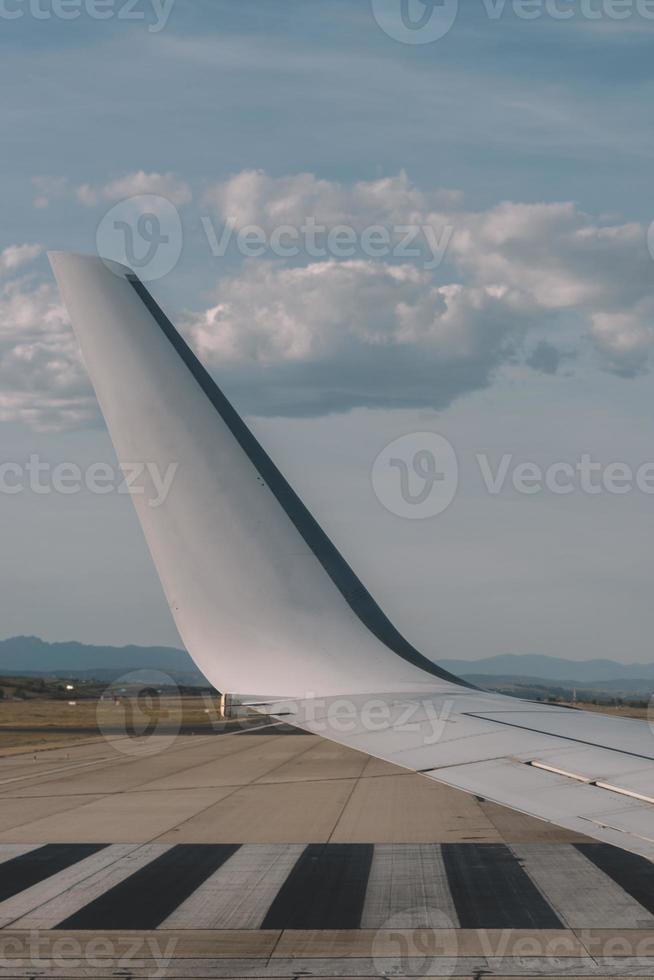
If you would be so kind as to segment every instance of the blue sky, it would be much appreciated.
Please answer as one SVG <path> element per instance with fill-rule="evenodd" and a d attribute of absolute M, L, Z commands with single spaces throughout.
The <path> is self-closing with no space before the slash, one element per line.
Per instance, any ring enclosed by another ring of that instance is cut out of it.
<path fill-rule="evenodd" d="M 402 44 L 381 30 L 370 3 L 176 0 L 161 31 L 149 2 L 136 5 L 144 20 L 34 18 L 28 3 L 5 1 L 24 15 L 0 25 L 3 133 L 0 340 L 2 460 L 22 463 L 31 455 L 83 465 L 113 457 L 46 267 L 46 248 L 93 251 L 106 210 L 133 194 L 154 193 L 173 201 L 183 227 L 179 260 L 150 286 L 300 488 L 312 508 L 413 641 L 434 656 L 471 658 L 509 651 L 646 661 L 653 622 L 647 528 L 652 499 L 647 493 L 488 493 L 476 457 L 548 465 L 592 454 L 594 459 L 637 467 L 651 458 L 654 263 L 646 243 L 654 206 L 651 188 L 654 22 L 632 5 L 625 20 L 611 18 L 609 0 L 558 4 L 575 15 L 564 22 L 547 13 L 526 21 L 508 2 L 494 19 L 490 0 L 463 0 L 451 30 L 431 44 Z M 100 642 L 178 642 L 128 499 L 119 495 L 25 493 L 1 495 L 3 631 Z M 328 224 L 349 221 L 358 234 L 372 223 L 453 228 L 452 243 L 439 267 L 426 272 L 422 259 L 309 257 L 211 255 L 202 218 L 219 230 L 235 210 L 266 230 L 314 215 Z M 403 520 L 376 498 L 370 475 L 377 453 L 397 437 L 426 430 L 440 432 L 453 444 L 459 460 L 459 490 L 447 511 L 426 520 Z M 383 0 L 393 16 L 400 0 Z"/>

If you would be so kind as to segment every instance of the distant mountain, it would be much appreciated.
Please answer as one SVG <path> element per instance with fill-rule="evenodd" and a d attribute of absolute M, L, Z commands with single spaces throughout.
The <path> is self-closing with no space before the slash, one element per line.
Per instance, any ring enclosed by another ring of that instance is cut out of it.
<path fill-rule="evenodd" d="M 36 637 L 21 636 L 0 641 L 0 674 L 44 674 L 109 679 L 134 670 L 158 670 L 168 674 L 179 683 L 204 683 L 204 679 L 186 651 L 168 647 L 144 647 L 133 645 L 121 647 L 87 645 L 76 642 L 48 643 Z M 654 663 L 627 665 L 608 660 L 575 661 L 535 654 L 503 655 L 475 660 L 439 660 L 441 666 L 457 675 L 469 678 L 496 677 L 508 682 L 545 684 L 550 683 L 574 686 L 594 685 L 609 690 L 641 690 L 649 685 L 654 691 Z"/>
<path fill-rule="evenodd" d="M 108 679 L 136 670 L 157 670 L 168 674 L 176 681 L 182 683 L 204 683 L 204 679 L 187 652 L 175 648 L 130 646 L 118 647 L 88 645 L 76 642 L 49 643 L 32 636 L 21 636 L 0 641 L 0 675 L 38 674 Z"/>
<path fill-rule="evenodd" d="M 508 654 L 475 660 L 450 660 L 438 661 L 442 667 L 458 675 L 488 675 L 505 677 L 586 683 L 634 680 L 654 680 L 654 662 L 642 664 L 624 664 L 604 659 L 576 661 L 536 654 L 512 655 Z"/>

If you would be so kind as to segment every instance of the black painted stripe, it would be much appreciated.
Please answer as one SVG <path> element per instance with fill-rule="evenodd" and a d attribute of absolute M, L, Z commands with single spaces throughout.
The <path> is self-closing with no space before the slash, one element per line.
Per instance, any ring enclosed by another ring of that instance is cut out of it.
<path fill-rule="evenodd" d="M 574 846 L 598 868 L 607 875 L 650 913 L 654 915 L 654 864 L 645 858 L 605 843 L 579 843 Z"/>
<path fill-rule="evenodd" d="M 503 844 L 441 844 L 444 864 L 451 894 L 462 928 L 499 928 L 554 929 L 565 927 L 507 846 Z"/>
<path fill-rule="evenodd" d="M 262 924 L 263 929 L 358 929 L 360 924 L 374 848 L 373 844 L 314 844 L 306 847 L 272 904 Z"/>
<path fill-rule="evenodd" d="M 349 565 L 289 484 L 212 378 L 188 346 L 145 287 L 134 274 L 128 274 L 126 278 L 176 351 L 294 525 L 361 622 L 385 645 L 404 660 L 432 675 L 475 690 L 473 685 L 441 668 L 414 648 L 399 632 L 386 616 Z"/>
<path fill-rule="evenodd" d="M 56 929 L 154 929 L 231 856 L 241 845 L 233 844 L 180 844 L 173 847 L 57 925 Z"/>
<path fill-rule="evenodd" d="M 0 901 L 7 899 L 69 867 L 107 847 L 107 844 L 47 844 L 27 853 L 0 863 Z"/>

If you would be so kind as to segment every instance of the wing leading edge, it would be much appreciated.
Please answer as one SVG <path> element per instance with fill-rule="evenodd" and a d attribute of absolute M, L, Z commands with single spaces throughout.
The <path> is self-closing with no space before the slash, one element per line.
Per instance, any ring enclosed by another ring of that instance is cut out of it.
<path fill-rule="evenodd" d="M 175 474 L 167 497 L 153 508 L 154 486 L 132 498 L 181 638 L 201 670 L 221 691 L 265 693 L 269 711 L 334 740 L 502 804 L 654 858 L 654 743 L 647 724 L 547 707 L 477 691 L 422 655 L 396 630 L 135 275 L 127 268 L 91 256 L 52 253 L 50 258 L 120 463 L 149 463 Z"/>

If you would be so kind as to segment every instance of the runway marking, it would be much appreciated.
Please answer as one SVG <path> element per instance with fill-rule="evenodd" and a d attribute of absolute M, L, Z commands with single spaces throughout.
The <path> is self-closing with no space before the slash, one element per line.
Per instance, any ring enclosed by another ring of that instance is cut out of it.
<path fill-rule="evenodd" d="M 259 929 L 272 903 L 304 850 L 304 845 L 298 844 L 275 845 L 250 844 L 243 846 L 234 854 L 170 915 L 160 924 L 163 929 L 189 928 L 198 929 Z"/>
<path fill-rule="evenodd" d="M 0 864 L 34 850 L 41 845 L 35 844 L 23 844 L 7 843 L 5 844 L 0 844 Z"/>
<path fill-rule="evenodd" d="M 608 875 L 571 844 L 558 845 L 555 849 L 550 844 L 531 844 L 511 845 L 511 849 L 522 862 L 528 874 L 570 928 L 608 928 L 650 929 L 654 927 L 654 916 L 649 912 Z"/>
<path fill-rule="evenodd" d="M 110 866 L 127 851 L 135 849 L 136 845 L 110 845 L 97 852 L 63 869 L 0 903 L 0 927 L 11 925 L 15 928 L 17 919 L 27 916 L 40 906 L 53 900 L 63 904 L 62 899 L 67 890 L 88 878 L 97 872 Z"/>
<path fill-rule="evenodd" d="M 602 843 L 574 844 L 579 851 L 637 901 L 648 912 L 654 914 L 654 864 L 645 858 Z"/>
<path fill-rule="evenodd" d="M 299 929 L 357 929 L 360 924 L 373 854 L 373 844 L 313 844 L 307 846 L 277 895 L 263 921 L 262 929 L 284 928 Z"/>
<path fill-rule="evenodd" d="M 172 848 L 173 845 L 157 844 L 126 844 L 112 846 L 112 864 L 91 874 L 77 883 L 70 882 L 60 893 L 12 923 L 12 929 L 53 929 L 61 922 L 89 904 L 147 864 Z"/>
<path fill-rule="evenodd" d="M 0 865 L 0 903 L 4 901 L 86 858 L 107 847 L 107 844 L 46 844 L 10 859 Z"/>
<path fill-rule="evenodd" d="M 190 844 L 174 846 L 84 907 L 58 924 L 57 929 L 154 929 L 239 848 L 238 844 Z"/>
<path fill-rule="evenodd" d="M 557 929 L 564 928 L 560 920 L 523 869 L 517 859 L 505 844 L 467 844 L 441 844 L 450 890 L 462 928 L 516 928 Z"/>
<path fill-rule="evenodd" d="M 361 922 L 361 929 L 379 928 L 393 915 L 399 911 L 422 908 L 439 910 L 457 927 L 459 920 L 450 892 L 440 846 L 435 844 L 376 844 L 367 888 Z"/>
<path fill-rule="evenodd" d="M 201 844 L 127 843 L 120 845 L 0 845 L 0 928 L 18 930 L 133 930 L 137 929 L 186 930 L 378 930 L 397 913 L 406 913 L 405 928 L 425 927 L 425 908 L 442 912 L 456 929 L 647 930 L 654 936 L 654 864 L 606 845 L 529 844 L 508 846 L 495 844 Z"/>

